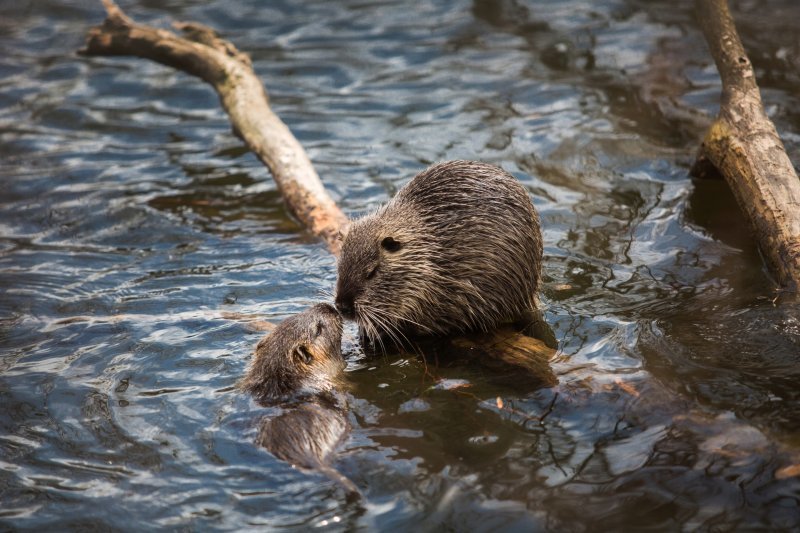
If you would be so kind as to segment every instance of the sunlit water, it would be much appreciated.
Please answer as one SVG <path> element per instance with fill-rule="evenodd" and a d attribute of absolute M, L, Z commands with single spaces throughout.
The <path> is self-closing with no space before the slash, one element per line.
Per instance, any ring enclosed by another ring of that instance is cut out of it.
<path fill-rule="evenodd" d="M 0 525 L 12 528 L 206 528 L 289 527 L 470 529 L 800 528 L 800 422 L 800 312 L 773 304 L 773 287 L 724 182 L 693 182 L 686 176 L 702 129 L 664 116 L 638 92 L 644 78 L 701 112 L 714 114 L 719 86 L 688 2 L 363 2 L 147 1 L 122 3 L 133 17 L 153 25 L 191 19 L 211 25 L 250 54 L 278 112 L 305 146 L 333 197 L 352 216 L 376 207 L 430 162 L 459 157 L 502 164 L 528 187 L 542 216 L 545 241 L 543 304 L 559 343 L 556 388 L 510 387 L 482 366 L 466 362 L 438 368 L 414 356 L 365 358 L 351 337 L 346 341 L 354 430 L 335 463 L 365 494 L 364 503 L 347 503 L 341 490 L 322 475 L 296 470 L 253 445 L 258 420 L 266 411 L 233 389 L 259 336 L 221 313 L 230 311 L 278 321 L 327 296 L 335 281 L 335 261 L 325 248 L 287 216 L 268 173 L 233 134 L 212 90 L 185 75 L 141 59 L 76 57 L 87 28 L 104 18 L 99 4 L 79 1 L 6 2 L 0 8 L 0 229 Z M 767 105 L 794 161 L 800 160 L 798 5 L 754 0 L 736 3 L 736 15 L 758 73 Z M 647 77 L 666 50 L 682 60 L 664 77 Z M 468 387 L 435 387 L 443 377 Z"/>

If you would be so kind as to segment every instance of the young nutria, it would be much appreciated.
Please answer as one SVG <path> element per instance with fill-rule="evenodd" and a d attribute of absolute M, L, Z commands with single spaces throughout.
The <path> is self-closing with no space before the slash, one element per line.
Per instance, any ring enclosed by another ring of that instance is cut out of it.
<path fill-rule="evenodd" d="M 239 383 L 240 388 L 250 393 L 263 405 L 272 405 L 299 397 L 333 391 L 338 383 L 345 365 L 341 352 L 342 319 L 336 310 L 328 304 L 317 304 L 307 310 L 284 321 L 258 343 L 246 375 Z"/>
<path fill-rule="evenodd" d="M 284 413 L 276 417 L 265 417 L 262 421 L 257 440 L 258 444 L 280 459 L 296 467 L 318 471 L 324 474 L 343 488 L 349 498 L 360 497 L 360 492 L 353 482 L 330 465 L 336 450 L 344 441 L 351 429 L 341 400 L 323 395 L 309 401 L 285 407 Z"/>
<path fill-rule="evenodd" d="M 346 403 L 340 391 L 345 363 L 341 353 L 342 320 L 335 309 L 328 304 L 318 304 L 305 311 L 284 321 L 258 343 L 247 374 L 239 383 L 240 388 L 252 394 L 261 405 L 282 407 L 282 413 L 275 417 L 266 417 L 262 420 L 257 442 L 277 457 L 298 467 L 320 471 L 342 486 L 350 497 L 360 495 L 353 482 L 328 465 L 334 452 L 348 435 L 350 426 L 346 413 Z"/>
<path fill-rule="evenodd" d="M 362 332 L 372 341 L 386 336 L 399 344 L 409 336 L 493 330 L 502 323 L 521 320 L 534 310 L 543 250 L 539 218 L 526 191 L 514 177 L 496 166 L 472 161 L 451 161 L 434 165 L 415 176 L 391 201 L 376 212 L 353 222 L 344 240 L 338 267 L 336 307 L 344 317 L 356 320 Z"/>

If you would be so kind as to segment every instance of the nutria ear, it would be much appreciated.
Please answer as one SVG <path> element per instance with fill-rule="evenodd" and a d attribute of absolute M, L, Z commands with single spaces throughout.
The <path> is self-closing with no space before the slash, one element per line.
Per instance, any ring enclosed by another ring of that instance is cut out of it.
<path fill-rule="evenodd" d="M 402 246 L 402 243 L 396 240 L 392 236 L 384 238 L 381 242 L 381 245 L 383 249 L 389 252 L 396 252 L 400 250 Z"/>
<path fill-rule="evenodd" d="M 296 360 L 305 364 L 310 365 L 313 361 L 313 356 L 311 350 L 304 344 L 299 344 L 294 347 L 292 354 L 295 359 Z"/>

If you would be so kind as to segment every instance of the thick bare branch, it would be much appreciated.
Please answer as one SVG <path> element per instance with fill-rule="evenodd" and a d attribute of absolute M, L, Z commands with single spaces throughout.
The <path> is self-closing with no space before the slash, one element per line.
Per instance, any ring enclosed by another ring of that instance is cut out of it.
<path fill-rule="evenodd" d="M 219 95 L 223 107 L 229 116 L 235 132 L 270 170 L 291 212 L 314 234 L 320 236 L 334 253 L 338 254 L 341 244 L 338 235 L 346 229 L 347 219 L 325 190 L 305 151 L 287 127 L 269 107 L 267 93 L 253 70 L 249 57 L 235 48 L 232 44 L 218 37 L 210 28 L 195 23 L 180 23 L 175 25 L 186 37 L 180 37 L 168 30 L 158 29 L 135 23 L 111 0 L 103 0 L 108 16 L 103 25 L 90 29 L 82 55 L 130 55 L 152 60 L 199 77 L 213 86 Z"/>
<path fill-rule="evenodd" d="M 765 113 L 753 69 L 740 40 L 726 0 L 697 0 L 700 23 L 721 77 L 723 87 L 719 115 L 705 136 L 692 173 L 696 176 L 708 171 L 710 164 L 722 174 L 730 186 L 751 227 L 759 246 L 779 284 L 785 290 L 796 293 L 800 285 L 800 181 L 773 124 Z"/>

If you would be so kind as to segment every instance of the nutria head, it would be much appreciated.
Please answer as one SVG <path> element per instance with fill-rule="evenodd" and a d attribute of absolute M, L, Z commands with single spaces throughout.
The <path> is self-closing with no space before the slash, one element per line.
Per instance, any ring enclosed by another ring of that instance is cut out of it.
<path fill-rule="evenodd" d="M 342 320 L 334 308 L 327 304 L 317 304 L 307 310 L 284 321 L 258 343 L 246 375 L 238 385 L 253 395 L 261 404 L 274 404 L 307 394 L 317 394 L 333 390 L 341 378 L 345 363 L 341 353 Z"/>
<path fill-rule="evenodd" d="M 387 204 L 374 213 L 353 222 L 344 240 L 339 260 L 336 290 L 336 307 L 345 318 L 356 320 L 364 334 L 372 340 L 388 337 L 400 345 L 411 335 L 444 334 L 478 330 L 489 331 L 504 322 L 518 319 L 534 307 L 542 254 L 542 244 L 539 220 L 527 192 L 515 178 L 498 167 L 471 161 L 452 161 L 432 166 L 416 176 Z"/>
<path fill-rule="evenodd" d="M 402 345 L 413 325 L 426 332 L 434 332 L 419 318 L 429 315 L 423 307 L 430 301 L 440 297 L 441 275 L 431 256 L 439 246 L 424 237 L 431 231 L 404 209 L 384 210 L 363 218 L 352 224 L 344 241 L 338 267 L 339 274 L 336 287 L 336 307 L 344 318 L 356 320 L 363 332 L 372 340 L 385 336 Z"/>

